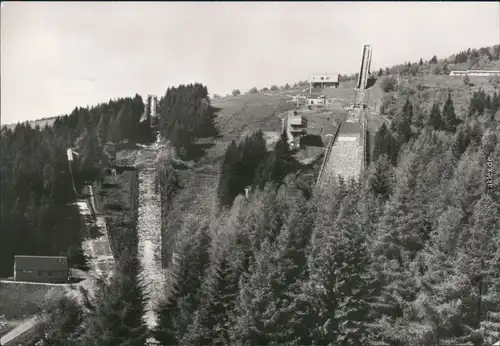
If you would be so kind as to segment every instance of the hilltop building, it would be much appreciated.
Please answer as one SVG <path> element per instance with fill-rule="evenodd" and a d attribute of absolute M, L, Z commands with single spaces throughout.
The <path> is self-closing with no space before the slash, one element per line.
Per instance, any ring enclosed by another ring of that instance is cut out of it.
<path fill-rule="evenodd" d="M 481 77 L 496 76 L 500 76 L 500 71 L 498 70 L 467 70 L 463 71 L 450 71 L 449 77 L 450 76 L 477 76 Z"/>
<path fill-rule="evenodd" d="M 339 75 L 338 73 L 332 74 L 324 73 L 326 74 L 317 74 L 311 75 L 309 81 L 310 93 L 312 93 L 312 89 L 316 88 L 333 87 L 338 88 L 339 84 Z"/>

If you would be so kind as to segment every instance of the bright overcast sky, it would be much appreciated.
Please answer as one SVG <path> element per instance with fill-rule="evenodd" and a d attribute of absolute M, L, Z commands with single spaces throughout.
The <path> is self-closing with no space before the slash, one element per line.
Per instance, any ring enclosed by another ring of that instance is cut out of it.
<path fill-rule="evenodd" d="M 162 95 L 169 86 L 197 81 L 207 84 L 210 93 L 228 93 L 235 87 L 244 91 L 254 86 L 260 87 L 307 79 L 310 73 L 327 72 L 354 73 L 359 67 L 363 45 L 371 44 L 373 48 L 372 69 L 401 62 L 428 59 L 435 54 L 440 58 L 470 47 L 476 48 L 498 44 L 500 40 L 500 5 L 495 2 L 460 2 L 320 3 L 207 2 L 203 3 L 184 2 L 110 2 L 2 2 L 1 17 L 1 115 L 3 124 L 69 113 L 76 106 L 93 105 L 116 97 L 151 94 Z"/>

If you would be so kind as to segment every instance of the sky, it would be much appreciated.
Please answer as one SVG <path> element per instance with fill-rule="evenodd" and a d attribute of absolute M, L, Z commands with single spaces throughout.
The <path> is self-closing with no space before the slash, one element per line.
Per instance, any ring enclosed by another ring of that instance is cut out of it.
<path fill-rule="evenodd" d="M 148 94 L 163 95 L 168 87 L 193 82 L 203 82 L 211 93 L 225 94 L 236 88 L 243 90 L 308 79 L 310 74 L 323 72 L 349 74 L 357 72 L 360 64 L 363 45 L 372 44 L 372 70 L 405 62 L 430 59 L 434 55 L 446 57 L 461 50 L 500 44 L 500 5 L 494 2 L 290 2 L 23 2 L 1 2 L 1 123 L 6 124 L 67 114 L 77 106 L 95 105 L 113 98 Z"/>

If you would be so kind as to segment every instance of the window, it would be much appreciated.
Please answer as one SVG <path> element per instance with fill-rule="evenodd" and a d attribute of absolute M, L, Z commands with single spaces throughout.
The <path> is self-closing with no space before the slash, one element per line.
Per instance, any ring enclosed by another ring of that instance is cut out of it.
<path fill-rule="evenodd" d="M 324 77 L 319 78 L 322 80 L 324 80 Z"/>
<path fill-rule="evenodd" d="M 329 80 L 329 77 L 326 77 L 326 80 Z"/>
<path fill-rule="evenodd" d="M 48 276 L 52 276 L 52 271 L 47 271 Z"/>
<path fill-rule="evenodd" d="M 19 272 L 27 274 L 34 274 L 34 271 L 33 270 L 21 269 L 20 268 Z"/>

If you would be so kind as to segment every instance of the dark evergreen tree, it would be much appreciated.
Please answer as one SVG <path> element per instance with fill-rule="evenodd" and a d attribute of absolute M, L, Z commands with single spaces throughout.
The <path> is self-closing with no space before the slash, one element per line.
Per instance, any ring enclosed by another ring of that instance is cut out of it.
<path fill-rule="evenodd" d="M 206 225 L 199 223 L 195 220 L 191 218 L 179 235 L 180 242 L 179 242 L 176 253 L 177 260 L 173 264 L 173 272 L 174 276 L 171 285 L 171 289 L 167 291 L 165 299 L 158 308 L 159 323 L 154 333 L 156 339 L 161 342 L 167 345 L 177 345 L 185 337 L 189 327 L 193 321 L 193 315 L 199 307 L 202 283 L 209 260 L 208 250 L 210 239 L 207 233 Z"/>
<path fill-rule="evenodd" d="M 103 281 L 100 284 L 100 289 L 97 298 L 97 304 L 94 311 L 87 318 L 87 325 L 83 339 L 85 345 L 118 345 L 128 342 L 129 345 L 134 346 L 144 345 L 149 333 L 146 325 L 143 319 L 145 298 L 143 293 L 144 287 L 138 275 L 139 271 L 139 264 L 136 259 L 130 258 L 120 264 L 124 267 L 119 269 L 119 273 L 112 278 L 109 284 Z"/>
<path fill-rule="evenodd" d="M 257 185 L 261 188 L 263 188 L 267 182 L 272 182 L 279 186 L 283 183 L 285 178 L 288 174 L 293 172 L 298 168 L 298 164 L 291 153 L 288 142 L 287 134 L 283 132 L 280 138 L 276 143 L 273 152 L 269 154 L 267 160 L 257 172 L 258 175 L 255 180 Z"/>
<path fill-rule="evenodd" d="M 386 155 L 381 155 L 374 164 L 372 168 L 372 172 L 368 178 L 368 183 L 371 190 L 376 196 L 379 196 L 383 199 L 387 199 L 390 195 L 392 191 L 394 182 L 393 174 L 391 164 Z"/>
<path fill-rule="evenodd" d="M 337 344 L 342 345 L 357 345 L 371 343 L 372 339 L 369 327 L 371 317 L 369 313 L 371 304 L 373 279 L 370 274 L 370 260 L 363 233 L 357 226 L 355 209 L 351 206 L 355 203 L 353 197 L 347 197 L 342 204 L 339 215 L 333 226 L 326 224 L 320 224 L 315 231 L 309 264 L 310 279 L 303 293 L 309 297 L 310 306 L 306 311 L 309 324 L 313 324 L 314 328 L 309 331 L 313 345 Z"/>
<path fill-rule="evenodd" d="M 454 106 L 453 101 L 451 98 L 451 94 L 449 94 L 446 102 L 443 108 L 442 117 L 444 124 L 444 128 L 448 131 L 453 133 L 456 132 L 456 129 L 460 122 L 456 115 Z"/>
<path fill-rule="evenodd" d="M 397 143 L 395 139 L 392 134 L 384 123 L 378 130 L 375 136 L 373 154 L 372 160 L 375 161 L 382 155 L 387 155 L 388 159 L 392 164 L 396 164 L 398 153 L 398 148 Z"/>
<path fill-rule="evenodd" d="M 221 174 L 217 191 L 219 200 L 221 206 L 230 206 L 237 195 L 244 192 L 244 189 L 252 185 L 257 177 L 261 174 L 259 168 L 265 161 L 268 155 L 267 153 L 266 144 L 262 131 L 259 131 L 243 139 L 238 145 L 233 141 L 228 147 L 226 151 L 224 160 L 222 164 Z"/>
<path fill-rule="evenodd" d="M 438 103 L 434 103 L 430 112 L 427 123 L 427 126 L 439 131 L 444 129 L 444 123 L 442 119 L 441 114 Z"/>
<path fill-rule="evenodd" d="M 453 157 L 457 160 L 459 160 L 461 156 L 465 151 L 466 150 L 469 143 L 466 140 L 465 132 L 464 132 L 463 128 L 460 128 L 456 133 L 453 140 L 452 147 L 452 151 Z"/>
<path fill-rule="evenodd" d="M 408 124 L 411 124 L 413 121 L 413 106 L 408 98 L 406 101 L 404 106 L 403 109 L 402 117 L 405 119 Z"/>

